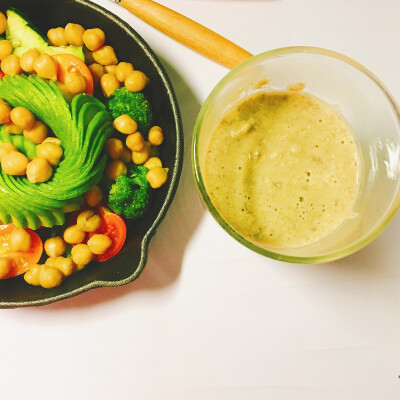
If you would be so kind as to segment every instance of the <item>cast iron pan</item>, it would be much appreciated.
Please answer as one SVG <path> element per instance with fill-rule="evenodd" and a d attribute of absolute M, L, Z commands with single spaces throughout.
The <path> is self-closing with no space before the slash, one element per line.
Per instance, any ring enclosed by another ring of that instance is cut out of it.
<path fill-rule="evenodd" d="M 163 67 L 145 41 L 126 23 L 105 9 L 86 0 L 0 0 L 0 9 L 3 13 L 11 6 L 26 14 L 44 35 L 52 27 L 64 26 L 69 22 L 79 23 L 86 28 L 99 27 L 105 31 L 107 43 L 115 48 L 119 60 L 132 62 L 136 69 L 144 71 L 150 78 L 151 83 L 146 91 L 152 103 L 157 124 L 163 127 L 165 137 L 161 152 L 161 158 L 165 167 L 169 168 L 169 179 L 166 185 L 157 191 L 151 210 L 141 221 L 128 225 L 128 236 L 123 250 L 112 259 L 101 263 L 92 263 L 83 270 L 66 279 L 59 287 L 49 290 L 28 285 L 21 276 L 0 281 L 0 308 L 7 308 L 42 305 L 68 298 L 98 287 L 117 286 L 124 285 L 137 279 L 145 266 L 150 239 L 154 235 L 172 200 L 176 190 L 183 162 L 183 137 L 181 119 L 176 99 L 169 80 Z"/>

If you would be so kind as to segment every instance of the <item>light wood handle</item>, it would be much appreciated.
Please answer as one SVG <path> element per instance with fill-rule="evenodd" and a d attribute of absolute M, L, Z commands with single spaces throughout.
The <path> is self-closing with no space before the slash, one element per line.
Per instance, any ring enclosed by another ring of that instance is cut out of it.
<path fill-rule="evenodd" d="M 121 0 L 120 3 L 123 7 L 144 21 L 172 38 L 212 60 L 217 62 L 228 68 L 233 68 L 253 55 L 220 35 L 188 18 L 166 7 L 151 0 Z"/>

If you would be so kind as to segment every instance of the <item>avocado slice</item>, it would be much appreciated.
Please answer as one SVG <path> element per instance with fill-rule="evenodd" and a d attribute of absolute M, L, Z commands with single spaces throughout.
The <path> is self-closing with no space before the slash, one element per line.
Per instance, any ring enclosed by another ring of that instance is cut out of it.
<path fill-rule="evenodd" d="M 77 209 L 82 203 L 82 195 L 101 180 L 106 165 L 107 157 L 102 152 L 104 144 L 113 131 L 112 120 L 103 103 L 92 96 L 83 94 L 74 97 L 70 107 L 53 81 L 48 82 L 36 75 L 6 76 L 0 80 L 0 97 L 14 107 L 21 106 L 29 109 L 42 121 L 49 126 L 59 139 L 64 150 L 63 158 L 50 180 L 44 183 L 31 183 L 24 177 L 15 177 L 4 174 L 0 169 L 0 221 L 13 221 L 18 227 L 35 229 L 41 225 L 48 227 L 64 224 L 65 218 L 65 211 Z M 22 135 L 6 135 L 4 126 L 0 126 L 0 142 L 9 141 L 28 156 L 34 156 L 36 151 Z"/>
<path fill-rule="evenodd" d="M 43 35 L 31 23 L 21 12 L 13 8 L 9 8 L 7 11 L 7 22 L 6 37 L 11 43 L 14 49 L 14 54 L 20 56 L 30 49 L 37 48 L 40 52 L 52 55 L 63 53 L 68 53 L 73 55 L 85 62 L 85 59 L 82 47 L 71 46 L 59 47 L 51 46 Z"/>
<path fill-rule="evenodd" d="M 19 151 L 26 155 L 30 159 L 36 157 L 36 145 L 28 140 L 22 135 L 14 135 L 5 133 L 4 124 L 0 128 L 0 145 L 5 142 L 9 142 L 15 146 Z"/>

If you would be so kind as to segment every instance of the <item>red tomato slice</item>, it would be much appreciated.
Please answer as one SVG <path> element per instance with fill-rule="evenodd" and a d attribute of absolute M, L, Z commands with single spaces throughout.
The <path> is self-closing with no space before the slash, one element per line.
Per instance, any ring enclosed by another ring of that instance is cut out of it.
<path fill-rule="evenodd" d="M 11 259 L 12 263 L 12 269 L 9 275 L 2 279 L 13 277 L 27 271 L 29 264 L 35 264 L 39 262 L 43 251 L 43 246 L 41 238 L 36 233 L 30 229 L 25 229 L 29 234 L 31 238 L 31 248 L 25 252 L 18 252 L 10 251 L 8 243 L 8 239 L 11 232 L 15 230 L 16 226 L 12 224 L 7 225 L 0 225 L 0 257 L 7 257 Z"/>
<path fill-rule="evenodd" d="M 126 235 L 127 231 L 125 221 L 118 215 L 112 212 L 104 207 L 100 206 L 97 207 L 97 211 L 100 216 L 102 220 L 102 224 L 98 230 L 92 233 L 90 233 L 88 238 L 92 237 L 95 234 L 103 234 L 108 236 L 112 241 L 110 248 L 103 254 L 99 255 L 95 255 L 95 260 L 100 262 L 105 261 L 111 258 L 117 254 L 121 249 L 125 243 Z"/>
<path fill-rule="evenodd" d="M 0 78 L 3 78 L 5 75 L 1 70 L 0 73 Z"/>
<path fill-rule="evenodd" d="M 57 80 L 62 83 L 65 84 L 65 76 L 67 72 L 79 72 L 84 78 L 86 82 L 86 88 L 85 93 L 89 94 L 93 94 L 94 87 L 92 74 L 86 64 L 80 60 L 80 59 L 73 55 L 65 53 L 61 53 L 53 56 L 57 64 L 58 71 L 57 74 Z"/>

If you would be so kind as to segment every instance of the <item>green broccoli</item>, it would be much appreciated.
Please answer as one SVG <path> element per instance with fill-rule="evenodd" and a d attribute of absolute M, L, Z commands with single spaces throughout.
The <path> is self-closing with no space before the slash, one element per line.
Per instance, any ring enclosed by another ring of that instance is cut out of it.
<path fill-rule="evenodd" d="M 145 135 L 153 124 L 153 113 L 149 102 L 143 93 L 139 92 L 130 92 L 124 87 L 115 91 L 108 103 L 108 107 L 114 119 L 124 114 L 127 114 L 137 122 L 138 126 L 138 131 Z"/>
<path fill-rule="evenodd" d="M 137 218 L 143 216 L 147 210 L 149 206 L 151 198 L 151 189 L 150 184 L 146 181 L 147 168 L 141 165 L 134 165 L 128 169 L 128 175 L 122 175 L 118 176 L 115 182 L 111 187 L 108 199 L 110 208 L 116 213 L 126 218 L 131 219 Z"/>

